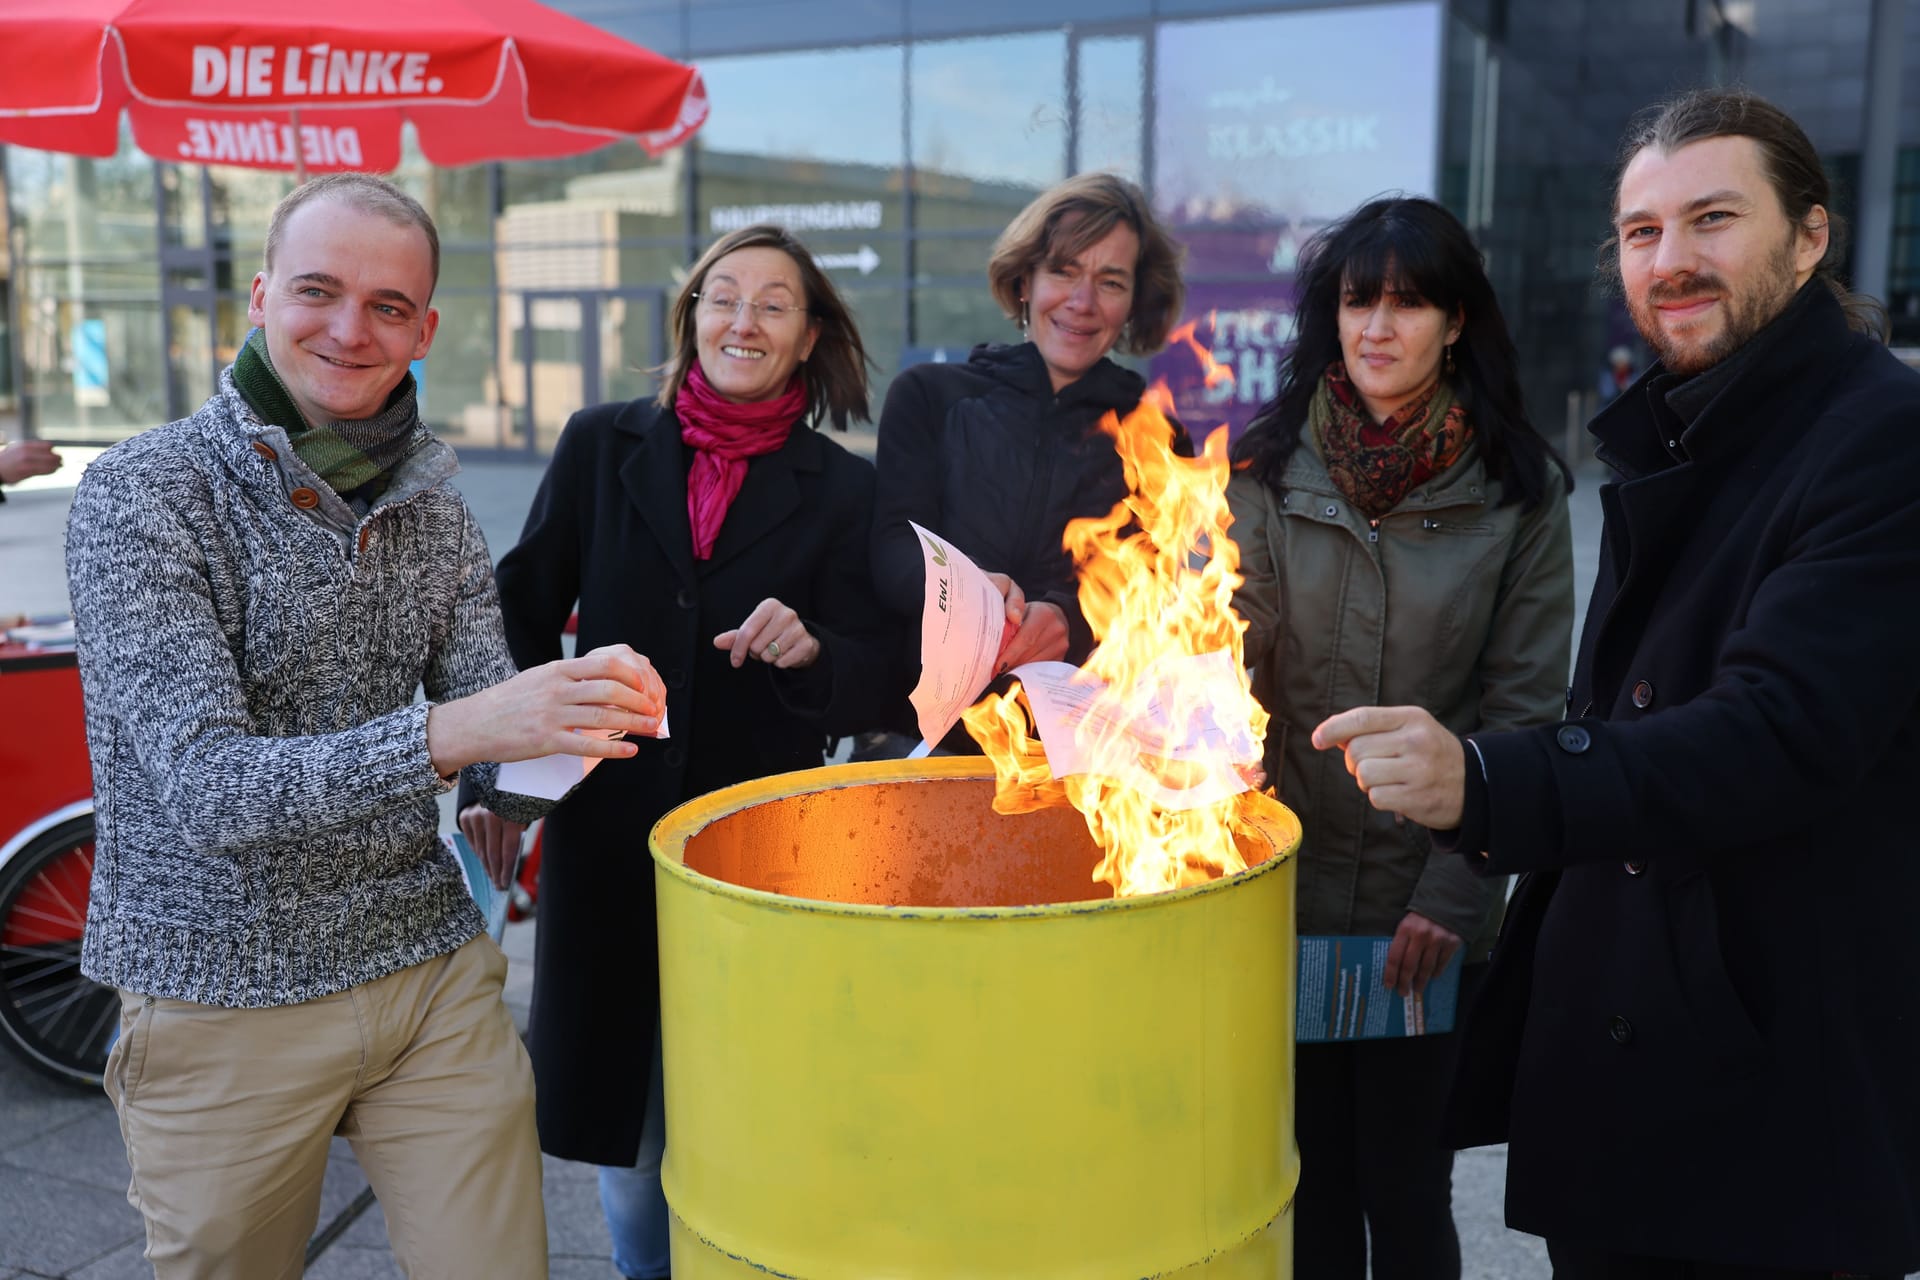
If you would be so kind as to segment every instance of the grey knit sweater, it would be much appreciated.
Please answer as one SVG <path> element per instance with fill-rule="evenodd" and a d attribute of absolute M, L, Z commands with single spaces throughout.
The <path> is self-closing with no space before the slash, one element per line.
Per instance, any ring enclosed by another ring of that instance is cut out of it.
<path fill-rule="evenodd" d="M 469 695 L 512 675 L 485 542 L 449 476 L 457 469 L 451 450 L 436 440 L 400 464 L 382 501 L 362 520 L 297 458 L 281 428 L 260 423 L 227 372 L 218 393 L 190 418 L 144 433 L 110 450 L 86 470 L 71 508 L 66 548 L 95 788 L 98 836 L 81 967 L 95 980 L 142 993 L 230 1007 L 280 1006 L 328 995 L 454 950 L 481 930 L 482 920 L 437 837 L 437 796 L 449 788 L 430 765 L 420 685 L 434 702 Z M 492 791 L 493 766 L 471 770 L 487 801 L 509 818 L 532 819 L 547 805 Z"/>

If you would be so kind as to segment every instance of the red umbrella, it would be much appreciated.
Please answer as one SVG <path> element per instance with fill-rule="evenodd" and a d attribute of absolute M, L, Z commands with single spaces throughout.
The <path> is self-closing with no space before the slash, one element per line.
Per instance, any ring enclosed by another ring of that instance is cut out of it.
<path fill-rule="evenodd" d="M 94 157 L 115 154 L 123 108 L 140 149 L 159 160 L 299 171 L 391 170 L 399 165 L 401 121 L 413 122 L 422 152 L 437 166 L 566 156 L 630 137 L 655 155 L 686 140 L 708 115 L 699 73 L 531 0 L 330 0 L 325 4 L 278 5 L 271 0 L 0 0 L 0 43 L 8 66 L 0 81 L 0 142 Z"/>

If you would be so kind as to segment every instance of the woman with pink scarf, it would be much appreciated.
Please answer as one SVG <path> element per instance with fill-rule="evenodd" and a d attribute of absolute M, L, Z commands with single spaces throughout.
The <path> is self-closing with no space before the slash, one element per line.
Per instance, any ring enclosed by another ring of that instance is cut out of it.
<path fill-rule="evenodd" d="M 867 355 L 848 308 L 803 245 L 781 227 L 759 225 L 725 235 L 701 256 L 670 310 L 671 350 L 656 398 L 582 410 L 565 427 L 518 544 L 496 570 L 509 646 L 523 668 L 560 656 L 562 626 L 578 604 L 580 650 L 622 641 L 650 657 L 668 687 L 668 739 L 642 742 L 635 758 L 605 762 L 545 820 L 531 1035 L 541 1144 L 549 1155 L 601 1165 L 601 1193 L 621 1274 L 648 1280 L 668 1274 L 666 1209 L 658 1178 L 664 1140 L 653 873 L 645 836 L 659 816 L 687 799 L 743 780 L 822 764 L 829 738 L 878 726 L 909 686 L 897 626 L 872 603 L 868 554 L 875 470 L 814 428 L 868 417 Z M 483 809 L 465 809 L 461 825 L 484 852 L 496 854 L 520 833 Z"/>

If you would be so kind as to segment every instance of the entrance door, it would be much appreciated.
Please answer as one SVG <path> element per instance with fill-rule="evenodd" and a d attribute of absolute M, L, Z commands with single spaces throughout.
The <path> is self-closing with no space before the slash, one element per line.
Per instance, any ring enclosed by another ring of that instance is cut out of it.
<path fill-rule="evenodd" d="M 527 291 L 506 308 L 510 321 L 518 320 L 517 346 L 523 373 L 515 444 L 540 454 L 550 453 L 566 420 L 575 412 L 590 405 L 637 398 L 650 394 L 654 384 L 649 371 L 663 359 L 662 317 L 665 297 L 657 291 L 599 290 Z"/>

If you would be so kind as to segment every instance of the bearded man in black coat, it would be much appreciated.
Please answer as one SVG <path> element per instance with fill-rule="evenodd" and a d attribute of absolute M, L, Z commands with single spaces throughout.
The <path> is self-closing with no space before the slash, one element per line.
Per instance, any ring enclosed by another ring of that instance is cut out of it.
<path fill-rule="evenodd" d="M 1507 1222 L 1547 1238 L 1556 1278 L 1897 1275 L 1920 1269 L 1920 949 L 1913 943 L 1920 851 L 1907 801 L 1920 770 L 1920 377 L 1885 350 L 1878 307 L 1841 289 L 1828 272 L 1837 249 L 1827 181 L 1805 132 L 1774 106 L 1738 90 L 1691 93 L 1643 116 L 1623 147 L 1610 256 L 1637 326 L 1659 359 L 1590 426 L 1614 478 L 1599 491 L 1606 525 L 1565 723 L 1543 729 L 1455 738 L 1417 708 L 1355 708 L 1321 724 L 1315 743 L 1340 750 L 1373 805 L 1421 823 L 1487 873 L 1523 872 L 1465 1041 L 1453 1099 L 1460 1144 L 1509 1140 Z"/>

